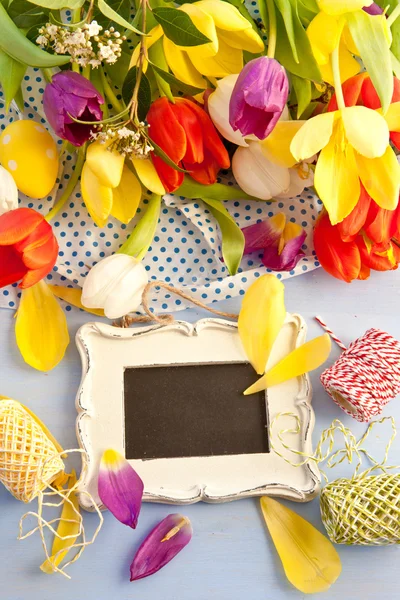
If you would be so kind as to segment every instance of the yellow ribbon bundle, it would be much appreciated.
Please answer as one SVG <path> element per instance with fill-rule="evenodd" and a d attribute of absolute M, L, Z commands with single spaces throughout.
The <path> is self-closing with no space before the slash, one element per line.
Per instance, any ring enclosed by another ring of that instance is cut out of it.
<path fill-rule="evenodd" d="M 64 451 L 45 426 L 30 410 L 15 400 L 0 396 L 0 480 L 15 498 L 26 504 L 37 498 L 39 511 L 26 513 L 21 519 L 19 539 L 23 539 L 39 531 L 46 558 L 40 569 L 47 573 L 58 572 L 69 578 L 65 571 L 65 567 L 74 562 L 80 557 L 86 546 L 93 543 L 102 525 L 103 518 L 98 508 L 99 524 L 91 540 L 87 541 L 76 493 L 79 485 L 74 472 L 66 474 L 63 458 L 72 451 Z M 44 507 L 62 507 L 61 516 L 48 522 L 43 517 Z M 37 519 L 37 526 L 23 534 L 23 523 L 29 515 Z M 46 528 L 55 534 L 51 554 L 48 550 L 45 535 Z M 64 566 L 59 566 L 68 552 L 72 549 L 76 550 L 75 555 Z"/>

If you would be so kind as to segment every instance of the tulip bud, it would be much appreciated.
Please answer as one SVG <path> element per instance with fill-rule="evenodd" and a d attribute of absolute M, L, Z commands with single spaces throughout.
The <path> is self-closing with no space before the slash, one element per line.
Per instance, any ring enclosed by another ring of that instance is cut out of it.
<path fill-rule="evenodd" d="M 64 71 L 54 75 L 51 83 L 46 86 L 43 98 L 43 106 L 47 119 L 57 135 L 63 139 L 67 140 L 76 146 L 82 146 L 90 137 L 93 125 L 76 123 L 71 116 L 78 120 L 96 122 L 102 120 L 102 111 L 100 107 L 104 103 L 104 99 L 89 80 L 79 74 L 72 71 Z"/>
<path fill-rule="evenodd" d="M 238 78 L 238 74 L 233 74 L 225 77 L 217 82 L 217 86 L 214 92 L 209 95 L 207 102 L 208 110 L 211 118 L 215 126 L 223 137 L 231 142 L 240 146 L 248 146 L 240 131 L 234 131 L 229 121 L 229 109 L 230 101 L 234 87 Z"/>
<path fill-rule="evenodd" d="M 234 131 L 239 130 L 244 137 L 253 134 L 262 141 L 271 133 L 279 119 L 286 104 L 289 90 L 288 79 L 284 68 L 274 59 L 263 56 L 249 62 L 242 70 L 233 89 L 229 107 L 229 121 Z"/>
<path fill-rule="evenodd" d="M 137 309 L 140 305 L 143 291 L 148 282 L 145 268 L 142 263 L 135 258 L 126 254 L 117 253 L 102 260 L 91 269 L 84 282 L 81 301 L 86 308 L 102 308 L 109 319 L 119 318 Z"/>
<path fill-rule="evenodd" d="M 18 190 L 15 182 L 12 176 L 4 167 L 0 166 L 0 215 L 5 213 L 18 207 Z"/>

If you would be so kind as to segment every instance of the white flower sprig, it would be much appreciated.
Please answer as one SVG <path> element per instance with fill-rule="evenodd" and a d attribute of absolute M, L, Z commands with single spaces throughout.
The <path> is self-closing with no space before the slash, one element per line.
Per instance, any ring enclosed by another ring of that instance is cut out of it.
<path fill-rule="evenodd" d="M 137 158 L 147 158 L 150 152 L 154 150 L 150 142 L 147 133 L 145 122 L 140 122 L 135 128 L 127 127 L 126 124 L 112 125 L 97 132 L 92 132 L 91 138 L 104 144 L 110 141 L 109 149 L 118 151 L 122 156 L 134 156 Z"/>
<path fill-rule="evenodd" d="M 126 37 L 121 35 L 113 26 L 101 33 L 103 28 L 95 20 L 90 23 L 87 23 L 82 26 L 72 30 L 68 28 L 49 23 L 39 29 L 39 35 L 35 42 L 45 49 L 50 48 L 57 54 L 69 54 L 71 57 L 71 62 L 77 64 L 82 67 L 89 65 L 93 68 L 99 67 L 103 61 L 108 64 L 114 64 L 121 55 L 121 46 Z"/>

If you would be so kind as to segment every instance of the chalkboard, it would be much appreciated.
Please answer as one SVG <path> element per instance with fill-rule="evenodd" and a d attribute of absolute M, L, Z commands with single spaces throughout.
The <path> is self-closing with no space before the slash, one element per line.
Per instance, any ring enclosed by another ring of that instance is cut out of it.
<path fill-rule="evenodd" d="M 213 363 L 209 364 L 190 364 L 146 367 L 124 368 L 125 449 L 126 459 L 146 459 L 211 456 L 264 453 L 269 452 L 267 399 L 264 391 L 246 398 L 242 392 L 258 378 L 249 363 Z"/>

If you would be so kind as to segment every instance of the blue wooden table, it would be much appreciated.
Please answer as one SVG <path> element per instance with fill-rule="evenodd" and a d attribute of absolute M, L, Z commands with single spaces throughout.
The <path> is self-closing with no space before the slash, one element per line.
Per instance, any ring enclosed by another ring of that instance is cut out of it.
<path fill-rule="evenodd" d="M 160 520 L 175 509 L 169 506 L 144 504 L 137 531 L 127 529 L 106 512 L 104 526 L 94 546 L 89 547 L 79 562 L 70 568 L 71 582 L 59 575 L 44 575 L 38 568 L 43 556 L 39 537 L 33 536 L 25 541 L 17 541 L 19 517 L 28 509 L 0 486 L 0 600 L 126 600 L 130 598 L 146 600 L 277 600 L 304 597 L 285 578 L 281 564 L 261 518 L 258 501 L 249 499 L 221 505 L 198 504 L 177 509 L 191 519 L 194 530 L 193 540 L 177 558 L 158 574 L 134 583 L 129 583 L 129 564 L 143 536 Z M 286 304 L 289 311 L 300 312 L 308 321 L 310 338 L 321 332 L 313 317 L 319 313 L 347 344 L 371 327 L 380 327 L 400 339 L 400 282 L 398 273 L 375 274 L 369 281 L 345 285 L 319 270 L 290 280 L 286 285 Z M 39 373 L 25 365 L 15 346 L 13 312 L 0 309 L 0 394 L 12 397 L 27 405 L 45 422 L 64 448 L 76 447 L 75 426 L 75 396 L 80 380 L 80 358 L 73 342 L 64 360 L 52 373 Z M 337 546 L 344 567 L 339 580 L 323 597 L 332 599 L 350 600 L 399 599 L 399 549 L 395 547 L 373 548 Z M 316 415 L 314 442 L 334 418 L 339 418 L 359 436 L 366 428 L 338 409 L 319 384 L 319 371 L 312 374 L 314 390 L 313 403 Z M 307 504 L 291 504 L 293 508 L 322 531 L 318 498 Z M 373 455 L 381 456 L 389 434 L 389 427 L 383 427 L 371 436 L 370 448 Z M 74 309 L 67 316 L 72 339 L 81 324 L 93 318 Z M 386 407 L 384 415 L 394 415 L 400 425 L 400 404 L 395 399 Z M 178 317 L 193 321 L 206 316 L 203 311 L 191 310 L 180 313 Z M 390 464 L 400 463 L 400 439 L 395 441 L 390 457 Z M 240 305 L 239 298 L 219 304 L 224 310 L 237 311 Z M 351 468 L 341 465 L 330 477 L 351 474 Z M 90 514 L 85 517 L 89 533 L 96 525 L 96 516 Z M 330 363 L 339 356 L 339 348 L 333 347 Z"/>

